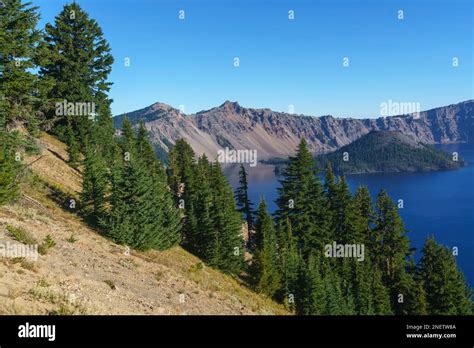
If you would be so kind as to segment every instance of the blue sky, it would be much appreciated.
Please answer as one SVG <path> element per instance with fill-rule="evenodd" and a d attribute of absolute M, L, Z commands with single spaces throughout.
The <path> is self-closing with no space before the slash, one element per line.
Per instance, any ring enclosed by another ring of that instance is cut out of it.
<path fill-rule="evenodd" d="M 473 98 L 473 2 L 469 0 L 263 0 L 76 0 L 98 22 L 111 46 L 115 61 L 110 79 L 114 84 L 111 91 L 113 115 L 142 108 L 158 101 L 177 107 L 183 104 L 186 114 L 217 106 L 229 99 L 248 107 L 268 107 L 274 110 L 288 112 L 290 104 L 298 114 L 367 117 L 379 116 L 381 103 L 391 100 L 395 102 L 418 102 L 423 110 Z M 52 20 L 66 2 L 59 0 L 33 0 L 34 4 L 40 6 L 41 26 Z M 288 20 L 288 10 L 294 10 L 295 20 Z M 185 21 L 178 18 L 180 9 L 185 11 Z M 457 57 L 460 66 L 452 67 L 453 57 Z M 240 67 L 234 67 L 234 57 L 240 58 Z M 343 67 L 343 57 L 349 58 L 349 67 Z M 399 9 L 403 11 L 404 20 L 397 19 Z M 130 66 L 125 68 L 124 59 L 130 57 Z"/>

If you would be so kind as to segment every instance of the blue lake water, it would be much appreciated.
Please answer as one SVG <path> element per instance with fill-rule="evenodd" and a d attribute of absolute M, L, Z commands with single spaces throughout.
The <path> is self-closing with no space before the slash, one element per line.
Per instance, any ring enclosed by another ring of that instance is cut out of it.
<path fill-rule="evenodd" d="M 464 273 L 469 284 L 474 287 L 474 144 L 438 145 L 438 147 L 449 152 L 457 152 L 468 162 L 467 166 L 457 170 L 422 173 L 404 173 L 349 175 L 347 180 L 352 192 L 356 189 L 358 185 L 367 185 L 374 199 L 381 188 L 385 189 L 394 200 L 402 199 L 404 207 L 399 210 L 408 231 L 407 235 L 417 250 L 416 258 L 419 259 L 419 253 L 427 236 L 433 235 L 438 242 L 451 248 L 456 246 L 460 252 L 456 260 Z M 276 209 L 275 201 L 277 197 L 277 190 L 279 183 L 271 165 L 258 164 L 255 168 L 247 167 L 249 175 L 249 194 L 253 203 L 257 205 L 261 197 L 265 198 L 272 212 Z M 234 189 L 238 184 L 238 167 L 229 167 L 224 169 Z"/>

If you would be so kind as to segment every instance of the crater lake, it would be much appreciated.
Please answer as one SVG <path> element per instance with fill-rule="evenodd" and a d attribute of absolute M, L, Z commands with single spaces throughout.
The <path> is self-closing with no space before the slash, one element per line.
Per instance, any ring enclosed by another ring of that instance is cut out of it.
<path fill-rule="evenodd" d="M 408 231 L 407 235 L 411 242 L 411 246 L 416 248 L 415 258 L 418 262 L 421 249 L 425 240 L 429 235 L 433 235 L 438 242 L 450 248 L 458 247 L 457 263 L 464 273 L 468 283 L 472 288 L 474 281 L 474 144 L 451 144 L 435 146 L 450 153 L 457 152 L 467 162 L 466 166 L 456 170 L 412 173 L 382 173 L 347 175 L 347 180 L 352 193 L 360 184 L 368 187 L 374 200 L 377 194 L 381 189 L 385 189 L 394 201 L 403 200 L 403 208 L 398 209 Z M 280 178 L 275 174 L 273 165 L 259 164 L 255 167 L 245 166 L 249 176 L 249 195 L 255 208 L 262 196 L 266 200 L 270 211 L 274 212 L 276 208 L 277 190 Z M 226 175 L 234 189 L 238 186 L 238 165 L 224 167 Z"/>

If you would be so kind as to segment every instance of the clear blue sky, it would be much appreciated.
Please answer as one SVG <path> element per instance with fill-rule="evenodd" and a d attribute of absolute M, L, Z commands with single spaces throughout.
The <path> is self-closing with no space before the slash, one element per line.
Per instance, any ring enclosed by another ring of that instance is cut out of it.
<path fill-rule="evenodd" d="M 473 98 L 473 0 L 325 0 L 185 0 L 77 0 L 79 4 L 100 24 L 111 46 L 115 61 L 110 79 L 114 84 L 111 91 L 113 115 L 138 109 L 159 101 L 175 106 L 184 105 L 186 114 L 220 105 L 225 100 L 237 101 L 246 107 L 267 107 L 279 111 L 288 111 L 288 105 L 294 105 L 295 112 L 311 115 L 331 114 L 337 116 L 374 117 L 380 114 L 380 103 L 389 101 L 418 102 L 423 110 Z M 65 2 L 60 0 L 32 0 L 40 7 L 42 27 L 60 11 Z M 295 20 L 288 20 L 288 10 L 295 10 Z M 459 57 L 459 67 L 452 67 L 452 57 Z M 178 11 L 185 10 L 185 20 L 179 20 Z M 397 19 L 398 10 L 404 10 L 404 20 Z M 124 67 L 125 57 L 130 57 L 131 67 Z M 234 57 L 240 57 L 240 67 L 234 67 Z M 343 67 L 343 57 L 349 57 L 349 67 Z"/>

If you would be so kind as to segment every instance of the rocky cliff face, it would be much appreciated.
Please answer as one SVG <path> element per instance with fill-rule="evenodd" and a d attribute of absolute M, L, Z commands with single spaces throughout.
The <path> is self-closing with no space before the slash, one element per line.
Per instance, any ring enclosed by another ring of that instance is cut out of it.
<path fill-rule="evenodd" d="M 310 149 L 314 154 L 330 152 L 350 143 L 373 130 L 384 130 L 399 131 L 419 142 L 430 144 L 443 143 L 470 142 L 474 141 L 474 99 L 459 103 L 422 112 L 417 116 L 405 115 L 367 119 L 337 118 L 330 116 L 315 117 L 275 112 L 269 109 L 260 109 L 244 108 L 237 103 L 227 101 L 219 107 L 189 115 L 185 115 L 178 110 L 162 103 L 156 103 L 149 107 L 126 114 L 134 125 L 142 118 L 150 133 L 152 142 L 167 150 L 179 138 L 185 138 L 199 155 L 204 153 L 211 159 L 216 158 L 218 150 L 227 147 L 237 149 L 258 149 L 258 158 L 263 159 L 293 155 L 300 138 L 304 137 L 308 141 Z M 124 116 L 114 117 L 115 127 L 120 128 Z"/>

